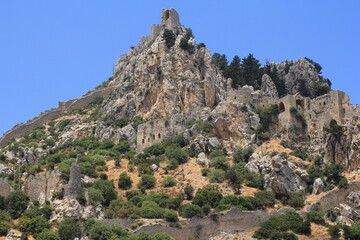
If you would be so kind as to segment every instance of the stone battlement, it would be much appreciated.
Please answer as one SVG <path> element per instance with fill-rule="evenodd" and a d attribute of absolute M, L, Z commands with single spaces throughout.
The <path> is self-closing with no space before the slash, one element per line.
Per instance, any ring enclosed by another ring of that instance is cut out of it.
<path fill-rule="evenodd" d="M 41 113 L 40 115 L 30 120 L 25 123 L 15 125 L 12 129 L 6 132 L 0 139 L 0 147 L 2 147 L 9 141 L 14 138 L 22 137 L 22 135 L 38 126 L 42 125 L 59 116 L 64 113 L 87 106 L 91 101 L 98 97 L 105 97 L 109 96 L 111 92 L 116 88 L 114 87 L 109 87 L 90 91 L 78 99 L 75 99 L 64 102 L 59 102 L 57 107 Z"/>

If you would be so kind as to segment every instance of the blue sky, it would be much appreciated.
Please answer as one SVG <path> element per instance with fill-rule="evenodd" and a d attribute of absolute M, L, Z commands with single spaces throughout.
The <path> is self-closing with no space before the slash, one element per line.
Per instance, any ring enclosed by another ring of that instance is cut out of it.
<path fill-rule="evenodd" d="M 103 1 L 91 0 L 61 0 L 56 1 L 40 0 L 35 1 L 19 0 L 1 0 L 0 8 L 0 135 L 17 123 L 24 122 L 36 116 L 43 111 L 57 106 L 57 102 L 76 98 L 93 89 L 110 76 L 117 58 L 128 51 L 129 47 L 137 45 L 141 37 L 149 35 L 151 24 L 160 23 L 161 8 L 174 8 L 180 13 L 180 23 L 192 29 L 197 42 L 204 42 L 211 51 L 227 54 L 229 61 L 235 55 L 243 57 L 252 52 L 263 64 L 265 60 L 274 61 L 292 60 L 302 57 L 308 57 L 323 65 L 323 75 L 332 81 L 334 89 L 340 89 L 350 95 L 353 104 L 360 103 L 360 73 L 359 69 L 360 63 L 360 1 L 356 0 L 339 1 L 335 0 L 301 0 L 296 1 L 282 0 L 263 1 L 257 0 L 245 1 L 237 0 L 229 1 L 201 0 L 197 1 L 155 0 L 129 1 L 107 0 Z"/>

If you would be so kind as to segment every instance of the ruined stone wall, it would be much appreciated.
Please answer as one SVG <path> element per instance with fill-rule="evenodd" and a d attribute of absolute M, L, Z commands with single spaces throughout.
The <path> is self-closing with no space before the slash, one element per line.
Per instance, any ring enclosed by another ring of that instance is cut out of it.
<path fill-rule="evenodd" d="M 12 190 L 12 188 L 10 184 L 9 183 L 7 178 L 0 178 L 0 196 L 5 197 L 7 197 L 10 193 Z"/>
<path fill-rule="evenodd" d="M 181 228 L 174 227 L 170 226 L 168 222 L 163 221 L 156 224 L 144 226 L 135 232 L 146 232 L 152 234 L 163 232 L 168 234 L 178 240 L 188 240 L 196 235 L 200 236 L 196 239 L 207 239 L 220 231 L 230 233 L 240 232 L 253 229 L 260 226 L 261 223 L 270 217 L 279 215 L 288 211 L 293 211 L 294 209 L 289 208 L 280 210 L 276 212 L 256 211 L 243 211 L 233 207 L 230 211 L 215 214 L 209 217 L 199 218 L 196 217 L 186 221 L 180 221 Z M 120 225 L 128 228 L 135 221 L 119 219 L 106 219 L 102 222 L 109 224 L 116 225 Z"/>
<path fill-rule="evenodd" d="M 137 129 L 137 151 L 141 151 L 145 148 L 150 146 L 155 143 L 158 143 L 164 140 L 164 139 L 172 137 L 180 133 L 176 131 L 171 121 L 172 120 L 162 119 L 157 119 L 139 125 Z"/>
<path fill-rule="evenodd" d="M 350 192 L 357 191 L 359 191 L 360 187 L 360 182 L 352 182 L 354 183 L 349 183 L 349 185 L 345 188 L 337 189 L 331 192 L 320 198 L 320 200 L 315 204 L 319 206 L 320 206 L 321 210 L 324 212 L 331 208 L 339 207 L 340 203 L 344 203 L 346 198 Z"/>
<path fill-rule="evenodd" d="M 40 115 L 25 123 L 17 125 L 10 130 L 5 133 L 0 139 L 0 147 L 2 147 L 9 141 L 13 138 L 17 138 L 23 135 L 27 132 L 33 129 L 38 126 L 45 124 L 55 118 L 61 115 L 62 113 L 87 106 L 89 103 L 97 97 L 107 97 L 116 87 L 109 87 L 92 91 L 89 92 L 82 97 L 78 99 L 72 100 L 65 102 L 59 102 L 58 108 L 54 108 L 50 110 L 44 112 L 40 114 Z"/>
<path fill-rule="evenodd" d="M 23 190 L 26 193 L 30 200 L 37 200 L 41 203 L 43 203 L 47 200 L 51 199 L 53 192 L 61 191 L 64 187 L 64 181 L 62 180 L 60 171 L 54 170 L 55 171 L 50 171 L 43 173 L 37 174 L 34 176 L 29 176 L 26 180 L 24 185 Z"/>

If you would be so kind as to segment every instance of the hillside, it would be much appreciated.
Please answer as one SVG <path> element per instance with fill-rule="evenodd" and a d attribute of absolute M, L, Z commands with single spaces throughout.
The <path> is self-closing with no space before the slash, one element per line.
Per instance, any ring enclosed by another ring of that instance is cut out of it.
<path fill-rule="evenodd" d="M 178 13 L 173 9 L 162 9 L 161 24 L 151 26 L 151 35 L 141 39 L 138 45 L 118 59 L 113 75 L 94 90 L 77 99 L 59 103 L 58 108 L 52 109 L 25 123 L 17 125 L 0 138 L 0 234 L 9 237 L 13 234 L 44 239 L 185 239 L 327 239 L 335 238 L 359 239 L 359 203 L 360 198 L 358 168 L 360 164 L 360 106 L 353 107 L 344 91 L 332 90 L 330 80 L 321 76 L 321 65 L 307 58 L 262 64 L 251 54 L 241 59 L 237 56 L 229 63 L 225 55 L 217 53 L 211 54 L 204 43 L 196 43 L 192 30 L 181 25 Z"/>

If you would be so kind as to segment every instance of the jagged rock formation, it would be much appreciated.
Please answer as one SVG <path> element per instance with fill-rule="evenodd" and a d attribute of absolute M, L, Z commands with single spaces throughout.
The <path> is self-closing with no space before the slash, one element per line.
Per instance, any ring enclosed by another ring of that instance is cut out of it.
<path fill-rule="evenodd" d="M 9 183 L 7 178 L 0 178 L 0 196 L 7 197 L 13 189 Z"/>
<path fill-rule="evenodd" d="M 275 85 L 273 81 L 270 77 L 269 75 L 265 74 L 262 76 L 261 83 L 261 90 L 267 94 L 269 96 L 274 98 L 278 98 L 278 93 Z"/>

